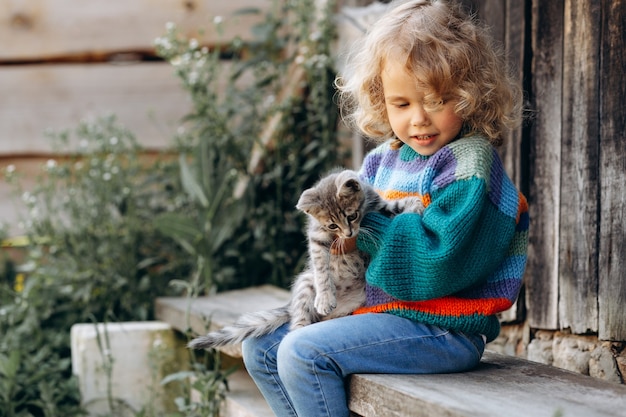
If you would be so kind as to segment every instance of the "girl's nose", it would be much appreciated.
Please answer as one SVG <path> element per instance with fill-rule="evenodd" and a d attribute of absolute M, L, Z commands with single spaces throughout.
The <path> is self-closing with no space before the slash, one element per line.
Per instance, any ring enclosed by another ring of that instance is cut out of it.
<path fill-rule="evenodd" d="M 427 113 L 422 105 L 416 104 L 412 113 L 411 120 L 411 125 L 416 126 L 425 126 L 431 123 Z"/>

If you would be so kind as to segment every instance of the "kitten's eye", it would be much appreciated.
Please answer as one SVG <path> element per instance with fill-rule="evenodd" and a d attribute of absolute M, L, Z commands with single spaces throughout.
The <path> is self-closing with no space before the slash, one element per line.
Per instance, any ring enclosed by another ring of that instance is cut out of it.
<path fill-rule="evenodd" d="M 332 230 L 334 230 L 338 228 L 338 225 L 333 223 L 333 224 L 328 225 L 327 227 Z"/>
<path fill-rule="evenodd" d="M 358 218 L 359 214 L 360 213 L 356 212 L 352 214 L 346 217 L 349 222 L 352 222 L 356 220 Z"/>

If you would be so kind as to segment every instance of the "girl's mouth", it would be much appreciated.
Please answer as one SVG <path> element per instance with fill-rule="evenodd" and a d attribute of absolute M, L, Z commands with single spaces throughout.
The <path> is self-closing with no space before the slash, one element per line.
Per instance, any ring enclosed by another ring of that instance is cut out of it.
<path fill-rule="evenodd" d="M 413 136 L 414 139 L 418 141 L 429 141 L 433 139 L 438 135 L 435 134 L 431 134 L 433 135 L 425 135 Z"/>

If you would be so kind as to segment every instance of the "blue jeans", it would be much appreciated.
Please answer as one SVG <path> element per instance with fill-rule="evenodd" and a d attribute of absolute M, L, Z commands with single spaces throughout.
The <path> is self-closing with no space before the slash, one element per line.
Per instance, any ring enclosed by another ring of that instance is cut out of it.
<path fill-rule="evenodd" d="M 246 368 L 270 406 L 278 417 L 349 417 L 345 382 L 350 374 L 363 373 L 422 374 L 459 372 L 468 370 L 478 365 L 486 343 L 481 335 L 468 335 L 416 322 L 389 314 L 363 314 L 334 319 L 310 325 L 289 333 L 286 325 L 269 335 L 244 341 L 242 348 Z"/>

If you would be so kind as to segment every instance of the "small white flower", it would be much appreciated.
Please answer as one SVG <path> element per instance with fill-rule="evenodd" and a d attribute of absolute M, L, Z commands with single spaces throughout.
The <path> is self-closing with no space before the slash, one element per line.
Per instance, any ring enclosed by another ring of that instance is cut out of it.
<path fill-rule="evenodd" d="M 295 59 L 295 63 L 298 65 L 304 64 L 305 60 L 304 56 L 300 55 L 298 55 Z"/>
<path fill-rule="evenodd" d="M 113 175 L 109 172 L 105 172 L 102 177 L 104 181 L 108 181 L 111 180 L 112 176 Z"/>
<path fill-rule="evenodd" d="M 54 160 L 53 159 L 49 159 L 46 163 L 46 167 L 48 170 L 52 170 L 53 169 L 57 166 L 57 162 Z"/>
<path fill-rule="evenodd" d="M 322 35 L 320 31 L 315 31 L 310 34 L 309 39 L 314 42 L 315 42 L 321 39 Z"/>
<path fill-rule="evenodd" d="M 213 19 L 213 23 L 217 25 L 221 24 L 223 21 L 223 17 L 221 16 L 215 16 Z"/>
<path fill-rule="evenodd" d="M 119 141 L 117 137 L 111 137 L 109 141 L 111 145 L 116 145 Z"/>
<path fill-rule="evenodd" d="M 175 30 L 176 26 L 176 24 L 175 23 L 170 21 L 165 24 L 165 27 L 167 31 L 171 31 Z"/>
<path fill-rule="evenodd" d="M 189 84 L 193 85 L 197 83 L 198 81 L 198 73 L 195 71 L 191 71 L 188 75 L 188 80 Z"/>
<path fill-rule="evenodd" d="M 194 38 L 192 38 L 189 42 L 189 47 L 192 49 L 197 49 L 199 45 L 198 40 Z"/>
<path fill-rule="evenodd" d="M 11 164 L 6 167 L 6 171 L 7 173 L 11 173 L 15 172 L 16 168 L 15 165 Z"/>
<path fill-rule="evenodd" d="M 271 95 L 271 94 L 266 97 L 265 97 L 264 101 L 264 105 L 266 106 L 270 106 L 275 103 L 276 99 L 275 95 Z"/>

